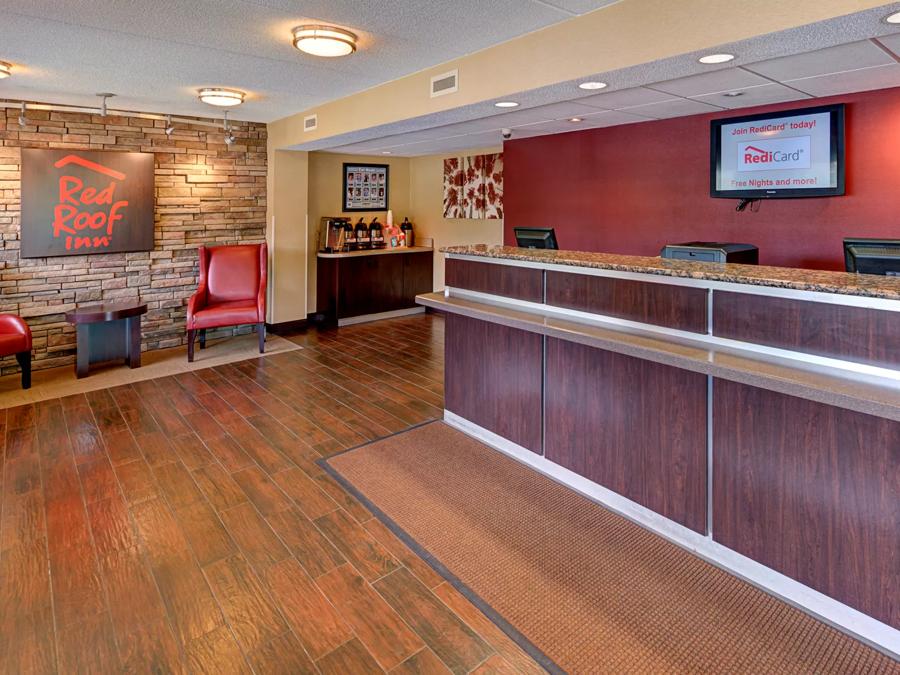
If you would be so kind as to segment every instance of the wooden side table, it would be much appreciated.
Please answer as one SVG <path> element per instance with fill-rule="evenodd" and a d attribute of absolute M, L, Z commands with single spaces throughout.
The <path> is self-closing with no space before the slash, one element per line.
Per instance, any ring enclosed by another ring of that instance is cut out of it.
<path fill-rule="evenodd" d="M 77 344 L 76 374 L 78 378 L 87 377 L 91 364 L 123 358 L 130 368 L 141 367 L 141 316 L 147 312 L 147 305 L 134 303 L 103 303 L 83 307 L 66 313 L 66 321 L 76 326 Z"/>

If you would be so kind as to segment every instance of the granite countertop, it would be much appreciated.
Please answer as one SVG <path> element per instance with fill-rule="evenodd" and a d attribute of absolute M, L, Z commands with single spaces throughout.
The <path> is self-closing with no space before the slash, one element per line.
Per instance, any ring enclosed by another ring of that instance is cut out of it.
<path fill-rule="evenodd" d="M 849 295 L 900 300 L 900 278 L 875 275 L 861 275 L 842 272 L 721 263 L 693 262 L 650 257 L 573 251 L 530 249 L 480 244 L 476 245 L 447 247 L 440 249 L 443 253 L 490 258 L 515 260 L 547 264 L 574 266 L 687 278 Z"/>

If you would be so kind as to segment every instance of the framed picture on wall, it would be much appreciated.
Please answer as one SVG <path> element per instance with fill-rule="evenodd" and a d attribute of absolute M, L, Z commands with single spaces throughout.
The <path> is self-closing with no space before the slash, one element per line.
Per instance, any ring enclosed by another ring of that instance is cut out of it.
<path fill-rule="evenodd" d="M 343 212 L 364 211 L 386 211 L 389 207 L 389 165 L 383 164 L 343 163 Z"/>

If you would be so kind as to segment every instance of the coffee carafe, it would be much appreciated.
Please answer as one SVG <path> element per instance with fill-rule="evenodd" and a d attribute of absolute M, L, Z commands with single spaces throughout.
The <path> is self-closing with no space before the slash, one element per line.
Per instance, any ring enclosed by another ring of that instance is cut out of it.
<path fill-rule="evenodd" d="M 371 248 L 371 245 L 369 233 L 369 229 L 361 216 L 355 227 L 355 233 L 357 248 L 357 250 L 367 250 Z"/>
<path fill-rule="evenodd" d="M 353 225 L 349 219 L 343 220 L 344 234 L 344 248 L 348 251 L 354 251 L 358 249 L 358 243 Z"/>
<path fill-rule="evenodd" d="M 380 249 L 385 248 L 385 244 L 383 228 L 382 224 L 378 221 L 378 217 L 376 216 L 369 225 L 369 232 L 370 244 L 373 249 Z"/>
<path fill-rule="evenodd" d="M 401 231 L 405 236 L 405 244 L 407 247 L 411 247 L 415 246 L 413 225 L 409 221 L 407 217 L 405 217 L 403 222 L 400 226 Z"/>

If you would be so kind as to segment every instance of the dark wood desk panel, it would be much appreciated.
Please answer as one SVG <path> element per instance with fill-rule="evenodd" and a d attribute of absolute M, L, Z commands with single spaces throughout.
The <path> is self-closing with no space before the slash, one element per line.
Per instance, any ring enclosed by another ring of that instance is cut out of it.
<path fill-rule="evenodd" d="M 415 295 L 430 292 L 433 287 L 433 253 L 430 249 L 353 255 L 344 257 L 330 256 L 317 258 L 317 313 L 323 315 L 328 322 L 333 323 L 337 320 L 416 307 Z"/>
<path fill-rule="evenodd" d="M 447 314 L 445 328 L 445 408 L 450 411 L 536 453 L 542 453 L 542 421 L 541 402 L 543 338 L 539 335 L 453 314 Z"/>
<path fill-rule="evenodd" d="M 900 423 L 719 379 L 714 380 L 713 536 L 716 541 L 890 625 L 900 629 Z"/>
<path fill-rule="evenodd" d="M 707 379 L 704 375 L 553 338 L 548 338 L 545 389 L 545 457 L 660 514 L 702 534 L 707 531 Z"/>
<path fill-rule="evenodd" d="M 543 301 L 543 270 L 500 264 L 454 259 L 447 259 L 445 263 L 445 284 L 450 287 L 492 294 L 539 303 Z"/>
<path fill-rule="evenodd" d="M 819 355 L 896 368 L 900 363 L 900 312 L 741 293 L 714 291 L 713 335 Z"/>
<path fill-rule="evenodd" d="M 699 333 L 706 333 L 708 328 L 707 309 L 707 290 L 689 287 L 548 270 L 546 274 L 546 302 L 551 305 Z"/>

